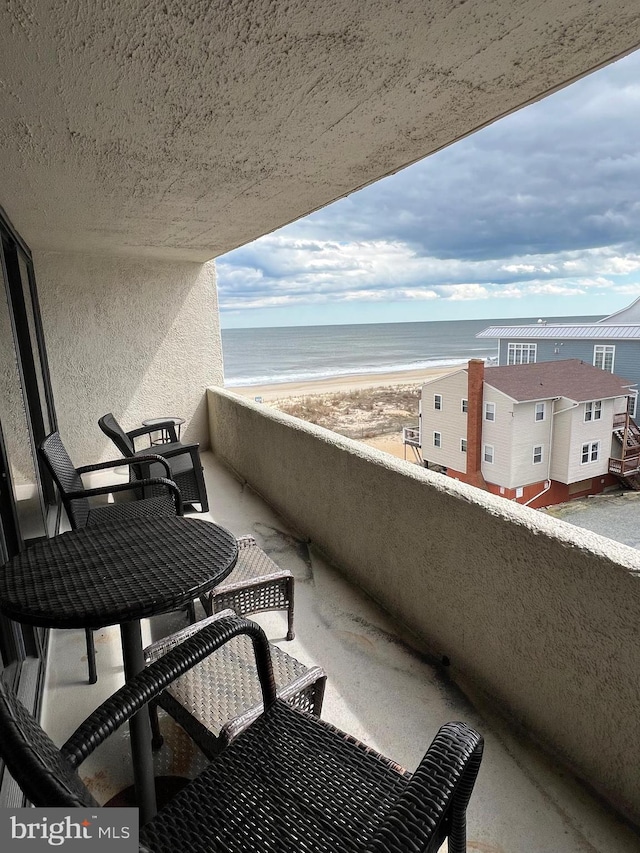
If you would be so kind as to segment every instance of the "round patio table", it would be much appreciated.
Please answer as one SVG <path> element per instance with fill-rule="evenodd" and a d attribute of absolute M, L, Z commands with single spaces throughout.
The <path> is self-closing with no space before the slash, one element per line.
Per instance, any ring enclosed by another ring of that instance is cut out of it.
<path fill-rule="evenodd" d="M 181 428 L 185 422 L 184 418 L 173 416 L 162 417 L 146 419 L 142 421 L 142 425 L 150 427 L 164 423 L 171 422 L 175 425 L 177 439 L 180 440 Z M 150 439 L 150 447 L 159 444 L 171 443 L 169 432 L 166 428 L 159 429 L 160 437 L 156 439 Z"/>
<path fill-rule="evenodd" d="M 34 545 L 12 559 L 0 574 L 0 611 L 15 621 L 36 626 L 55 628 L 97 628 L 116 624 L 120 625 L 125 680 L 145 668 L 140 619 L 179 609 L 214 587 L 230 573 L 236 563 L 238 551 L 235 536 L 220 526 L 199 519 L 166 516 L 127 523 L 91 526 L 71 531 Z M 133 771 L 141 823 L 145 822 L 156 812 L 149 717 L 143 709 L 130 722 Z"/>

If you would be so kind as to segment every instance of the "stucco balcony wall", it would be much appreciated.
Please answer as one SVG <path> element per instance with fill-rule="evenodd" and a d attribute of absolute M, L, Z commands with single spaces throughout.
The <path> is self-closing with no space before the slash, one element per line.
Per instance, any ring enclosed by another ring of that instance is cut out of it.
<path fill-rule="evenodd" d="M 309 538 L 353 582 L 359 585 L 414 635 L 417 643 L 440 657 L 448 657 L 453 678 L 469 689 L 490 697 L 497 707 L 536 737 L 613 805 L 636 822 L 640 821 L 640 721 L 638 713 L 640 554 L 633 549 L 387 455 L 216 387 L 207 391 L 211 445 L 217 456 L 280 512 L 303 535 Z"/>

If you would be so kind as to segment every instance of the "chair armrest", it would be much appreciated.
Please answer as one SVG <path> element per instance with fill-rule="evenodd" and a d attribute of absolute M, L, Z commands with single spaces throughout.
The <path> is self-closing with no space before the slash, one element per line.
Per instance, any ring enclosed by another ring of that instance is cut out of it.
<path fill-rule="evenodd" d="M 173 421 L 163 421 L 149 426 L 143 426 L 126 432 L 127 436 L 133 441 L 138 437 L 163 430 L 167 430 L 172 442 L 178 442 L 176 427 Z"/>
<path fill-rule="evenodd" d="M 449 853 L 466 853 L 466 810 L 481 762 L 484 738 L 464 723 L 451 721 L 441 727 L 404 791 L 390 808 L 367 847 L 367 853 L 404 853 L 408 850 L 437 851 L 444 838 L 449 834 Z"/>
<path fill-rule="evenodd" d="M 194 463 L 197 461 L 199 452 L 199 443 L 184 444 L 180 443 L 178 447 L 171 448 L 162 451 L 163 457 L 167 459 L 186 453 L 190 454 Z"/>
<path fill-rule="evenodd" d="M 146 478 L 148 479 L 138 480 L 132 482 L 116 484 L 70 492 L 65 493 L 65 500 L 83 499 L 127 491 L 133 491 L 150 486 L 161 485 L 166 486 L 173 496 L 176 507 L 176 513 L 181 516 L 184 514 L 182 496 L 178 486 L 173 481 L 166 478 Z"/>
<path fill-rule="evenodd" d="M 264 707 L 269 707 L 277 699 L 268 641 L 264 632 L 255 622 L 234 615 L 225 617 L 210 624 L 140 672 L 97 708 L 76 730 L 61 748 L 61 752 L 74 767 L 78 767 L 104 740 L 163 691 L 175 680 L 233 637 L 243 634 L 249 635 L 253 643 L 257 669 L 262 691 Z"/>
<path fill-rule="evenodd" d="M 200 631 L 209 625 L 226 617 L 237 617 L 237 614 L 232 609 L 228 608 L 217 612 L 210 616 L 189 625 L 167 636 L 163 637 L 152 643 L 143 650 L 145 661 L 148 664 L 156 660 L 181 644 L 187 639 Z"/>
<path fill-rule="evenodd" d="M 124 466 L 131 466 L 141 461 L 149 463 L 161 463 L 166 471 L 167 478 L 171 479 L 172 473 L 170 465 L 163 456 L 151 453 L 143 456 L 133 457 L 124 457 L 120 459 L 84 466 L 76 469 L 79 474 L 89 473 L 95 471 Z"/>

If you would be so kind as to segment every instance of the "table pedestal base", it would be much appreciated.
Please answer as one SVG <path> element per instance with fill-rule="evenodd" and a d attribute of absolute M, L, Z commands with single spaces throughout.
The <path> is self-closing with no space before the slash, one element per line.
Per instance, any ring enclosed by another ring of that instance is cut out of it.
<path fill-rule="evenodd" d="M 134 781 L 137 802 L 140 812 L 139 818 L 141 826 L 150 820 L 157 812 L 154 782 L 154 775 L 151 742 L 151 729 L 148 709 L 144 708 L 129 721 Z M 125 680 L 128 680 L 145 668 L 140 621 L 133 621 L 120 624 L 123 655 Z"/>

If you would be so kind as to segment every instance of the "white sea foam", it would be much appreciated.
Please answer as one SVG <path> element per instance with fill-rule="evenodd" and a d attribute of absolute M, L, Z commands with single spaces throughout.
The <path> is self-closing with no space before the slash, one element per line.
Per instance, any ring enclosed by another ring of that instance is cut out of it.
<path fill-rule="evenodd" d="M 330 379 L 344 376 L 363 375 L 373 375 L 409 371 L 416 371 L 434 369 L 442 367 L 452 367 L 467 364 L 468 358 L 445 358 L 398 364 L 389 364 L 352 368 L 339 369 L 332 371 L 306 371 L 283 373 L 276 376 L 266 374 L 240 378 L 236 379 L 232 376 L 226 376 L 225 385 L 229 387 L 242 387 L 258 385 L 272 385 Z"/>

